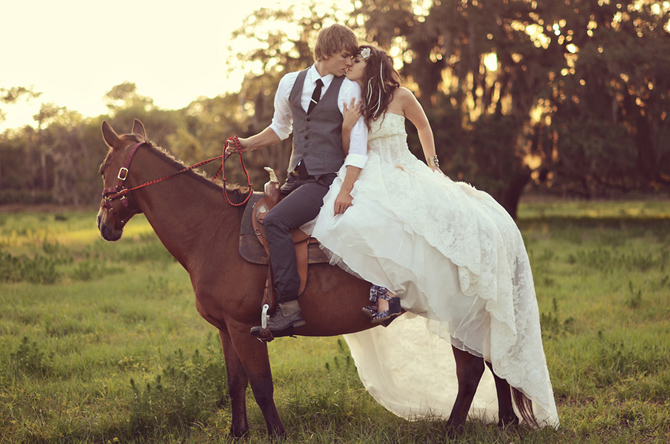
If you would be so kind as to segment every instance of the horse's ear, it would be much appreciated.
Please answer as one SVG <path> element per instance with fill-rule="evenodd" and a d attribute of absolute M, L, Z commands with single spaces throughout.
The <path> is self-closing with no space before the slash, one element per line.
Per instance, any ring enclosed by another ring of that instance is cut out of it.
<path fill-rule="evenodd" d="M 146 138 L 145 129 L 141 121 L 137 119 L 134 119 L 134 121 L 132 129 L 132 133 L 140 137 L 142 141 L 146 141 Z"/>
<path fill-rule="evenodd" d="M 103 138 L 106 144 L 111 148 L 115 148 L 119 146 L 119 137 L 113 129 L 107 122 L 108 121 L 103 121 L 102 126 L 102 130 Z"/>

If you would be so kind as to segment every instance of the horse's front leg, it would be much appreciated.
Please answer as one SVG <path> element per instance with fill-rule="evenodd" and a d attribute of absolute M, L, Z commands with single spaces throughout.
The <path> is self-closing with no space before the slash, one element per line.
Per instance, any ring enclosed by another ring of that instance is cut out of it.
<path fill-rule="evenodd" d="M 232 422 L 230 431 L 231 435 L 237 438 L 243 437 L 247 434 L 249 429 L 246 408 L 246 391 L 248 384 L 248 379 L 245 370 L 239 357 L 233 345 L 229 334 L 225 328 L 219 330 L 226 365 L 228 388 L 229 395 L 231 400 Z"/>
<path fill-rule="evenodd" d="M 458 385 L 458 390 L 457 397 L 450 416 L 447 422 L 447 426 L 453 430 L 458 430 L 465 422 L 481 378 L 485 369 L 483 359 L 452 346 L 455 359 Z"/>
<path fill-rule="evenodd" d="M 247 324 L 228 321 L 227 326 L 231 341 L 245 370 L 256 401 L 264 417 L 269 435 L 274 436 L 284 437 L 286 433 L 274 401 L 274 391 L 270 363 L 266 343 L 259 341 L 253 336 L 249 332 L 251 326 Z"/>

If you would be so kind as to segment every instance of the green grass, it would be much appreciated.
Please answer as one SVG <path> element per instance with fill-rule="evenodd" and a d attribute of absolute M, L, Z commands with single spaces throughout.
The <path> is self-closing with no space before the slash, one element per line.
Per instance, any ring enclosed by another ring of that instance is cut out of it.
<path fill-rule="evenodd" d="M 0 443 L 27 442 L 106 442 L 226 443 L 231 417 L 225 386 L 225 368 L 216 331 L 198 315 L 187 274 L 164 250 L 141 215 L 130 222 L 121 241 L 109 244 L 100 239 L 94 221 L 96 211 L 66 211 L 58 213 L 0 213 Z M 561 443 L 576 442 L 665 443 L 670 441 L 670 209 L 668 201 L 606 202 L 529 202 L 520 207 L 520 225 L 531 260 L 541 315 L 545 349 L 561 422 L 559 430 L 501 429 L 475 421 L 468 422 L 460 438 L 448 439 L 442 420 L 407 422 L 382 409 L 363 389 L 342 338 L 285 338 L 270 343 L 277 405 L 292 442 L 333 443 L 436 443 L 440 442 Z M 263 419 L 249 391 L 250 442 L 268 442 Z"/>

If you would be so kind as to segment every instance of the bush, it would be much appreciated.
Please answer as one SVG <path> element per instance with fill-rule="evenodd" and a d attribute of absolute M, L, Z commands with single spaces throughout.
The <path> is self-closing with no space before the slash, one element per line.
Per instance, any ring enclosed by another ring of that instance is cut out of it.
<path fill-rule="evenodd" d="M 9 367 L 17 374 L 22 373 L 26 375 L 39 376 L 46 376 L 51 373 L 52 369 L 51 362 L 52 355 L 46 356 L 39 348 L 35 342 L 30 342 L 27 337 L 24 337 L 21 343 L 14 352 L 10 354 Z"/>
<path fill-rule="evenodd" d="M 226 371 L 221 352 L 217 357 L 209 346 L 205 355 L 196 350 L 188 360 L 181 349 L 168 359 L 168 363 L 161 374 L 156 376 L 153 383 L 147 383 L 145 390 L 138 386 L 132 378 L 130 382 L 134 396 L 131 408 L 130 428 L 129 432 L 133 435 L 150 433 L 155 430 L 166 428 L 185 429 L 196 423 L 205 423 L 217 409 L 229 406 Z"/>
<path fill-rule="evenodd" d="M 0 251 L 0 282 L 20 282 L 24 281 L 37 284 L 55 284 L 62 274 L 56 270 L 56 265 L 60 260 L 51 256 L 46 256 L 38 255 L 33 258 L 29 258 L 25 256 L 15 257 L 8 253 Z"/>

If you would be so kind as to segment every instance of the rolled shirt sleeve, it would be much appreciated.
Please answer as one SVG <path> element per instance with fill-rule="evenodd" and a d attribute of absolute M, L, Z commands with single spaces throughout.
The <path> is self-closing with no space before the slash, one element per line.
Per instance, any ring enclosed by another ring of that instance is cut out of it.
<path fill-rule="evenodd" d="M 345 160 L 344 165 L 347 166 L 351 165 L 362 169 L 365 165 L 367 161 L 367 140 L 368 130 L 363 120 L 362 116 L 352 130 L 350 138 L 350 147 L 349 152 Z"/>
<path fill-rule="evenodd" d="M 274 103 L 274 112 L 273 119 L 269 127 L 276 133 L 280 140 L 286 140 L 292 131 L 293 118 L 289 102 L 289 97 L 298 75 L 298 72 L 293 72 L 286 75 L 281 79 L 275 94 Z"/>
<path fill-rule="evenodd" d="M 344 161 L 344 166 L 354 166 L 362 169 L 365 165 L 368 157 L 367 154 L 368 129 L 361 115 L 351 131 L 350 139 L 349 152 Z M 340 111 L 343 112 L 345 103 L 349 106 L 353 97 L 358 104 L 361 99 L 361 87 L 355 82 L 345 79 L 340 89 L 338 104 Z"/>

